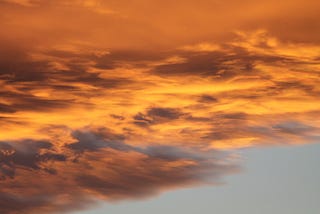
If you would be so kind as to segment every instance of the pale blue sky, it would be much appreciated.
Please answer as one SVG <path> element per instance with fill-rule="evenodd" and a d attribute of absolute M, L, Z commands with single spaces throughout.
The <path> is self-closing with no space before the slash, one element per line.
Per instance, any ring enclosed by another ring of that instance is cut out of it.
<path fill-rule="evenodd" d="M 133 214 L 161 214 L 165 213 L 180 214 L 192 214 L 196 213 L 207 214 L 217 213 L 218 214 L 304 214 L 320 214 L 320 144 L 291 147 L 281 147 L 250 149 L 242 150 L 241 153 L 244 158 L 244 172 L 225 178 L 226 185 L 215 187 L 205 187 L 181 190 L 162 194 L 161 196 L 142 201 L 128 202 L 124 202 L 117 204 L 105 204 L 98 208 L 84 212 L 74 212 L 77 214 L 124 214 L 128 213 Z"/>

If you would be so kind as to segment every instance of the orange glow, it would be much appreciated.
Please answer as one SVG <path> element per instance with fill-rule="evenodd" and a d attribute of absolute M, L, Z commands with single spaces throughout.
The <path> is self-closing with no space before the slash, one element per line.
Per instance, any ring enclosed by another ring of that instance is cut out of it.
<path fill-rule="evenodd" d="M 194 1 L 142 0 L 129 5 L 127 0 L 6 0 L 0 2 L 0 130 L 0 213 L 35 213 L 66 212 L 84 208 L 99 199 L 114 201 L 130 198 L 144 198 L 172 189 L 208 183 L 219 183 L 222 176 L 239 171 L 238 161 L 232 155 L 234 150 L 241 148 L 288 144 L 297 145 L 319 141 L 320 119 L 320 49 L 318 13 L 319 1 L 252 1 Z"/>

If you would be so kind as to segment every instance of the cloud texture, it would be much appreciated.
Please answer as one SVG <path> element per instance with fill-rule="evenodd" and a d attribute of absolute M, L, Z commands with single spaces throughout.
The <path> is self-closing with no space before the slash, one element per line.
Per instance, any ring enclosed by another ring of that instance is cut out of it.
<path fill-rule="evenodd" d="M 61 213 L 88 208 L 99 200 L 114 201 L 145 198 L 174 189 L 206 184 L 221 184 L 223 176 L 240 171 L 238 160 L 233 153 L 239 148 L 280 145 L 296 145 L 319 142 L 320 114 L 320 45 L 318 35 L 319 16 L 314 9 L 320 5 L 315 1 L 306 2 L 298 0 L 280 3 L 275 1 L 261 2 L 246 0 L 240 4 L 236 1 L 138 1 L 133 5 L 128 5 L 128 1 L 68 0 L 64 1 L 20 0 L 6 0 L 0 2 L 0 179 L 0 212 L 5 214 L 24 213 Z"/>

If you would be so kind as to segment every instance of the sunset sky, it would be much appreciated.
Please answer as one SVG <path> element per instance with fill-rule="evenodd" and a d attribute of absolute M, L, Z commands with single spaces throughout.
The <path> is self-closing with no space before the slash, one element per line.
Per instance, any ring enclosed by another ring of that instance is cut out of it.
<path fill-rule="evenodd" d="M 0 0 L 0 214 L 35 214 L 68 213 L 81 214 L 124 213 L 143 214 L 156 213 L 252 214 L 316 214 L 320 213 L 320 15 L 320 1 L 314 0 L 257 1 L 249 0 L 175 0 Z"/>

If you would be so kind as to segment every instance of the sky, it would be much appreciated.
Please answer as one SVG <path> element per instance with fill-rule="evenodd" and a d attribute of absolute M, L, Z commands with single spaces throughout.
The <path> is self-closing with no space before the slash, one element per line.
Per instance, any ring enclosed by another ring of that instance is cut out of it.
<path fill-rule="evenodd" d="M 268 210 L 265 203 L 254 198 L 255 191 L 263 186 L 272 205 L 284 209 L 281 213 L 293 213 L 279 204 L 273 197 L 285 202 L 283 195 L 295 201 L 301 198 L 297 195 L 311 193 L 310 201 L 303 200 L 300 208 L 309 207 L 310 214 L 317 213 L 316 197 L 319 187 L 313 179 L 308 187 L 309 176 L 319 177 L 319 170 L 316 165 L 320 138 L 320 44 L 319 1 L 313 0 L 274 1 L 194 0 L 175 1 L 163 0 L 0 0 L 0 213 L 8 214 L 25 213 L 127 213 L 126 206 L 150 206 L 137 213 L 149 213 L 161 207 L 165 209 L 170 198 L 175 201 L 188 200 L 210 213 L 217 207 L 222 214 L 228 213 L 228 199 L 239 198 L 238 206 L 249 204 L 244 199 L 258 201 L 248 213 L 256 213 L 255 209 Z M 281 163 L 292 157 L 289 168 L 281 168 Z M 174 213 L 189 213 L 186 205 Z M 202 204 L 209 198 L 215 198 L 213 205 Z M 281 186 L 288 187 L 278 196 L 277 191 Z M 291 186 L 297 187 L 297 194 L 291 194 Z M 262 182 L 277 177 L 279 182 Z M 248 196 L 236 196 L 247 189 Z M 267 174 L 262 171 L 265 167 L 271 167 Z M 196 194 L 198 199 L 187 199 Z M 214 206 L 219 201 L 220 206 Z"/>
<path fill-rule="evenodd" d="M 144 201 L 130 201 L 115 203 L 117 204 L 103 203 L 94 209 L 87 211 L 73 213 L 78 214 L 130 213 L 134 214 L 149 213 L 159 214 L 166 213 L 177 213 L 192 214 L 200 212 L 206 214 L 216 213 L 223 214 L 232 214 L 236 213 L 245 214 L 257 213 L 262 214 L 278 213 L 287 214 L 299 214 L 303 213 L 318 214 L 320 211 L 319 203 L 320 199 L 320 185 L 319 185 L 320 173 L 318 169 L 320 146 L 317 144 L 292 147 L 285 146 L 263 149 L 252 148 L 239 151 L 245 158 L 241 161 L 245 172 L 230 176 L 225 178 L 225 185 L 211 187 L 209 186 L 185 189 L 172 192 L 168 192 L 160 196 Z M 278 164 L 272 164 L 275 160 Z"/>

